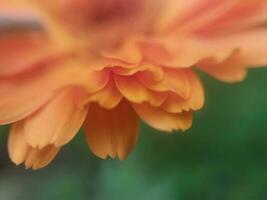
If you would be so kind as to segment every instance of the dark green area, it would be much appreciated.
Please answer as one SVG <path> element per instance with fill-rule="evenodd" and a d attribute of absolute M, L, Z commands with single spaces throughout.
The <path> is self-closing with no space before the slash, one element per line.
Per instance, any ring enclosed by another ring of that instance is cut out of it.
<path fill-rule="evenodd" d="M 206 103 L 205 108 L 195 114 L 194 124 L 192 129 L 184 133 L 167 134 L 158 132 L 144 125 L 139 142 L 134 151 L 125 161 L 111 160 L 102 161 L 95 157 L 88 149 L 83 135 L 79 134 L 71 144 L 67 145 L 52 164 L 42 170 L 34 172 L 30 170 L 26 171 L 22 166 L 16 167 L 9 161 L 6 149 L 7 126 L 1 129 L 0 144 L 1 153 L 0 160 L 0 200 L 57 200 L 61 199 L 68 200 L 117 200 L 121 199 L 126 200 L 224 200 L 267 200 L 267 194 L 267 69 L 251 70 L 246 81 L 236 84 L 224 84 L 202 75 L 206 92 Z"/>

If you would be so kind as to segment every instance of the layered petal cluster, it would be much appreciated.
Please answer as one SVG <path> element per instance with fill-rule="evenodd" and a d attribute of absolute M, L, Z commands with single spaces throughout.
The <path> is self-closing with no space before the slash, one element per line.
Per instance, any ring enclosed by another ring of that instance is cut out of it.
<path fill-rule="evenodd" d="M 172 132 L 176 130 L 186 130 L 191 126 L 193 113 L 204 106 L 204 93 L 202 84 L 194 70 L 199 69 L 222 81 L 233 82 L 242 80 L 246 74 L 247 68 L 267 65 L 267 0 L 108 0 L 104 1 L 92 0 L 20 0 L 0 0 L 0 17 L 10 22 L 1 25 L 0 32 L 0 124 L 12 124 L 8 144 L 9 153 L 13 162 L 17 164 L 25 163 L 26 167 L 36 169 L 46 166 L 56 155 L 62 147 L 70 141 L 82 126 L 91 151 L 102 159 L 108 157 L 124 159 L 133 148 L 138 138 L 141 119 L 152 127 L 161 131 Z"/>

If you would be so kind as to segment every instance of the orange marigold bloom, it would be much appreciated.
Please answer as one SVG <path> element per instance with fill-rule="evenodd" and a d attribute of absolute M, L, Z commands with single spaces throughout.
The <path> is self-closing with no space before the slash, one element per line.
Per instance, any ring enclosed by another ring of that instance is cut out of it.
<path fill-rule="evenodd" d="M 62 147 L 70 141 L 83 125 L 88 143 L 93 153 L 102 158 L 110 157 L 124 159 L 133 148 L 138 138 L 140 118 L 156 129 L 169 132 L 188 129 L 191 125 L 193 112 L 201 108 L 204 103 L 204 95 L 201 83 L 193 68 L 199 68 L 219 80 L 231 82 L 243 80 L 247 68 L 267 65 L 267 14 L 267 0 L 107 0 L 103 1 L 93 0 L 0 0 L 0 12 L 8 19 L 17 23 L 29 21 L 28 26 L 6 26 L 0 34 L 0 124 L 12 124 L 8 145 L 9 153 L 13 162 L 17 164 L 25 163 L 26 167 L 36 169 L 43 167 L 51 161 Z"/>

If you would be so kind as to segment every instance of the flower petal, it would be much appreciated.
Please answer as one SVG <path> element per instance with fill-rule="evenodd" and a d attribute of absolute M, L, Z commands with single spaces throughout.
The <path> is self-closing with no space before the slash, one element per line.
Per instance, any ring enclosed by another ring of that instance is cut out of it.
<path fill-rule="evenodd" d="M 163 68 L 163 78 L 160 80 L 156 80 L 147 73 L 145 72 L 141 72 L 138 74 L 138 78 L 140 82 L 148 88 L 154 91 L 165 91 L 173 92 L 180 96 L 186 99 L 189 95 L 190 89 L 190 84 L 189 79 L 187 74 L 187 70 L 176 69 L 168 68 L 164 67 L 166 68 Z"/>
<path fill-rule="evenodd" d="M 200 63 L 198 67 L 205 72 L 219 80 L 223 81 L 230 82 L 242 81 L 245 77 L 247 73 L 246 66 L 246 65 L 243 60 L 241 60 L 238 54 L 238 52 L 236 52 L 228 59 L 220 63 L 212 62 L 212 60 L 207 59 L 205 62 L 205 60 Z"/>
<path fill-rule="evenodd" d="M 117 156 L 121 159 L 125 158 L 133 148 L 137 141 L 139 133 L 139 119 L 130 105 L 126 100 L 122 100 L 118 106 L 111 110 L 107 110 L 102 108 L 95 104 L 90 107 L 89 111 L 88 116 L 84 125 L 86 137 L 89 145 L 94 154 L 104 159 L 108 156 L 113 158 Z"/>
<path fill-rule="evenodd" d="M 17 165 L 21 165 L 24 161 L 25 163 L 26 168 L 30 168 L 37 169 L 44 167 L 50 163 L 57 154 L 58 153 L 60 149 L 55 147 L 52 145 L 47 146 L 43 149 L 33 148 L 28 145 L 25 140 L 24 133 L 24 121 L 22 121 L 13 125 L 13 126 L 11 130 L 8 142 L 8 147 L 9 155 L 12 161 Z"/>
<path fill-rule="evenodd" d="M 34 112 L 54 96 L 56 91 L 68 86 L 80 86 L 90 92 L 95 92 L 102 89 L 106 84 L 108 80 L 108 76 L 106 74 L 102 76 L 100 72 L 89 71 L 87 66 L 85 67 L 78 63 L 65 61 L 61 63 L 56 63 L 37 72 L 32 72 L 22 76 L 23 77 L 17 77 L 5 79 L 0 79 L 0 93 L 1 97 L 0 102 L 0 124 L 8 124 L 22 119 Z M 41 91 L 41 95 L 37 95 L 40 93 Z"/>
<path fill-rule="evenodd" d="M 87 107 L 78 108 L 78 106 L 83 99 L 85 95 L 83 91 L 78 88 L 68 88 L 70 89 L 65 89 L 61 92 L 46 105 L 42 109 L 25 119 L 24 125 L 25 139 L 30 146 L 34 148 L 37 147 L 41 149 L 48 145 L 52 144 L 57 147 L 65 145 L 67 143 L 76 135 L 83 123 L 87 114 Z"/>
<path fill-rule="evenodd" d="M 221 61 L 216 60 L 212 57 L 209 59 L 205 59 L 198 63 L 199 68 L 211 75 L 220 80 L 229 82 L 240 81 L 244 79 L 246 75 L 246 69 L 250 67 L 259 67 L 267 65 L 267 58 L 266 54 L 267 50 L 267 31 L 262 29 L 257 29 L 259 30 L 250 31 L 243 33 L 217 38 L 217 42 L 213 40 L 217 46 L 221 46 L 224 50 L 228 51 L 232 48 L 232 53 L 228 57 Z"/>
<path fill-rule="evenodd" d="M 236 0 L 229 9 L 217 18 L 216 19 L 212 19 L 211 22 L 202 27 L 201 28 L 198 32 L 200 32 L 206 34 L 218 34 L 227 33 L 248 29 L 251 27 L 254 27 L 263 25 L 266 21 L 267 4 L 266 0 Z"/>
<path fill-rule="evenodd" d="M 126 40 L 121 47 L 116 51 L 113 48 L 112 51 L 106 51 L 102 52 L 102 55 L 107 58 L 116 59 L 126 62 L 130 64 L 137 64 L 141 61 L 142 57 L 140 50 L 138 48 L 136 41 L 136 39 L 127 38 L 127 42 Z"/>
<path fill-rule="evenodd" d="M 266 66 L 267 64 L 267 58 L 266 54 L 267 50 L 267 39 L 266 41 L 267 35 L 267 30 L 265 29 L 257 29 L 259 30 L 249 31 L 243 34 L 238 34 L 233 37 L 233 38 L 229 39 L 229 42 L 228 42 L 226 38 L 226 41 L 224 41 L 229 43 L 231 42 L 239 48 L 236 49 L 240 49 L 240 59 L 242 63 L 242 61 L 248 66 Z"/>
<path fill-rule="evenodd" d="M 119 67 L 122 65 L 113 65 L 112 70 L 115 74 L 123 76 L 128 76 L 136 74 L 138 74 L 138 72 L 144 72 L 150 75 L 153 79 L 158 80 L 162 79 L 163 77 L 163 73 L 164 73 L 161 67 L 148 63 L 140 63 L 142 64 L 134 65 L 128 65 L 122 64 L 123 67 Z"/>
<path fill-rule="evenodd" d="M 34 9 L 33 10 L 33 5 L 31 5 L 32 0 L 19 0 L 21 1 L 13 0 L 1 0 L 0 5 L 0 11 L 1 13 L 16 14 L 17 16 L 20 15 L 20 17 L 22 13 L 26 14 L 32 14 Z"/>
<path fill-rule="evenodd" d="M 30 32 L 26 33 L 0 34 L 0 43 L 1 47 L 0 52 L 0 76 L 8 76 L 20 73 L 26 70 L 29 70 L 38 67 L 42 66 L 42 62 L 47 61 L 50 55 L 51 58 L 51 51 L 52 51 L 49 47 L 49 42 L 45 36 L 40 33 L 36 32 Z"/>
<path fill-rule="evenodd" d="M 113 79 L 111 79 L 107 85 L 101 90 L 97 92 L 90 95 L 85 101 L 86 104 L 88 101 L 97 103 L 102 107 L 106 108 L 107 109 L 111 109 L 117 106 L 122 99 L 123 97 L 119 91 L 118 90 L 115 84 Z"/>
<path fill-rule="evenodd" d="M 146 88 L 145 86 L 141 84 L 137 77 L 133 76 L 115 76 L 115 83 L 119 90 L 125 98 L 132 102 L 137 103 L 148 102 L 152 105 L 157 106 L 161 105 L 166 98 L 167 94 L 163 92 L 155 92 Z"/>
<path fill-rule="evenodd" d="M 203 107 L 204 103 L 204 92 L 203 87 L 201 82 L 197 76 L 193 71 L 189 70 L 185 70 L 185 73 L 188 79 L 189 85 L 190 83 L 189 91 L 189 95 L 185 98 L 181 97 L 174 93 L 169 93 L 167 98 L 163 104 L 161 106 L 162 109 L 168 112 L 173 113 L 179 113 L 185 111 L 189 112 L 191 110 L 197 110 Z"/>
<path fill-rule="evenodd" d="M 190 0 L 187 2 L 181 3 L 183 8 L 179 11 L 181 12 L 174 13 L 171 21 L 170 20 L 168 29 L 172 31 L 176 30 L 184 32 L 192 32 L 212 21 L 216 19 L 226 12 L 234 5 L 234 1 L 230 0 Z M 180 2 L 178 5 L 173 5 L 173 7 L 177 7 L 180 6 Z"/>
<path fill-rule="evenodd" d="M 147 104 L 143 103 L 144 104 L 132 104 L 134 109 L 140 117 L 141 118 L 148 124 L 152 127 L 159 130 L 164 131 L 171 132 L 175 130 L 181 130 L 183 131 L 191 127 L 192 121 L 192 113 L 190 112 L 184 112 L 175 114 L 166 112 L 160 108 L 153 107 Z"/>
<path fill-rule="evenodd" d="M 8 147 L 9 155 L 11 159 L 14 163 L 18 165 L 24 162 L 25 158 L 26 157 L 28 152 L 30 149 L 29 144 L 28 146 L 24 139 L 24 122 L 19 122 L 15 124 L 14 124 L 11 129 L 8 141 Z"/>
<path fill-rule="evenodd" d="M 176 34 L 178 32 L 185 32 L 190 33 L 194 32 L 209 33 L 224 33 L 232 31 L 240 30 L 251 27 L 263 24 L 266 20 L 267 4 L 265 0 L 201 0 L 190 0 L 185 3 L 180 3 L 176 6 L 173 2 L 178 3 L 174 0 L 169 0 L 167 4 L 173 8 L 168 10 L 180 10 L 175 13 L 166 11 L 165 16 L 170 16 L 172 13 L 172 20 L 170 20 L 169 29 L 172 30 L 176 30 Z M 170 17 L 167 18 L 171 19 Z"/>
<path fill-rule="evenodd" d="M 65 58 L 70 56 L 72 47 L 70 45 L 67 41 L 67 37 L 69 38 L 62 29 L 60 25 L 56 25 L 50 21 L 54 21 L 49 14 L 37 3 L 42 1 L 23 0 L 19 1 L 11 0 L 2 0 L 0 3 L 1 22 L 0 27 L 0 77 L 5 76 L 9 76 L 42 67 L 57 59 Z"/>
<path fill-rule="evenodd" d="M 55 19 L 42 7 L 42 4 L 39 5 L 38 1 L 22 0 L 21 4 L 16 1 L 11 0 L 11 2 L 6 1 L 6 4 L 0 1 L 0 7 L 0 11 L 6 8 L 7 12 L 1 13 L 0 36 L 0 76 L 8 76 L 32 70 L 36 68 L 44 67 L 44 65 L 51 64 L 51 62 L 58 59 L 67 58 L 74 55 L 73 49 L 77 41 L 74 42 L 73 39 L 61 25 L 57 23 Z M 17 7 L 25 11 L 26 15 L 17 11 Z M 1 4 L 4 4 L 4 8 L 1 8 Z M 32 14 L 27 15 L 27 11 Z M 12 26 L 7 26 L 12 23 Z M 32 10 L 35 13 L 31 13 Z"/>

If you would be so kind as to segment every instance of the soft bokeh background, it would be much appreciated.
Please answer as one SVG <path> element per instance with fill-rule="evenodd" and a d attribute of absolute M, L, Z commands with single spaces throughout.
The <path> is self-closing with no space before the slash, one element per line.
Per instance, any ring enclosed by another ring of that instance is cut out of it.
<path fill-rule="evenodd" d="M 206 104 L 204 109 L 196 113 L 193 128 L 185 133 L 166 134 L 158 132 L 144 125 L 138 144 L 132 154 L 123 162 L 116 160 L 107 160 L 103 161 L 95 157 L 89 150 L 81 132 L 71 144 L 67 145 L 51 165 L 39 171 L 25 170 L 23 166 L 16 167 L 9 160 L 6 149 L 8 127 L 1 127 L 0 144 L 0 200 L 7 200 L 56 200 L 60 199 L 69 200 L 83 200 L 87 199 L 94 200 L 116 200 L 120 199 L 135 200 L 181 200 L 267 200 L 267 108 L 266 104 L 267 96 L 267 69 L 250 70 L 248 78 L 244 82 L 232 85 L 221 83 L 201 74 L 206 89 Z"/>

